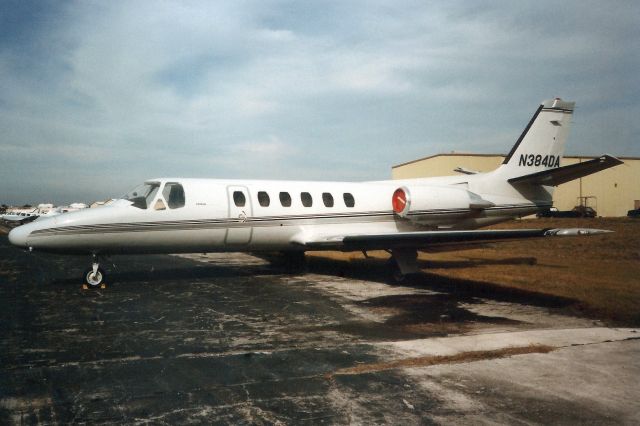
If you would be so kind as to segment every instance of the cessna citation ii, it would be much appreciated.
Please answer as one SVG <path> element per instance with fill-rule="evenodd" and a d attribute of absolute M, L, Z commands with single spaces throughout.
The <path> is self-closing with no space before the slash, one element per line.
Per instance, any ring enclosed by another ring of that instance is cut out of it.
<path fill-rule="evenodd" d="M 456 176 L 356 183 L 344 182 L 265 181 L 165 178 L 149 180 L 108 206 L 69 213 L 23 225 L 12 230 L 9 235 L 9 242 L 24 249 L 69 254 L 87 254 L 93 256 L 92 266 L 85 272 L 84 279 L 90 287 L 100 286 L 106 274 L 99 264 L 99 257 L 114 254 L 238 251 L 279 251 L 302 260 L 305 251 L 320 250 L 362 251 L 384 249 L 391 253 L 390 263 L 398 280 L 410 273 L 418 272 L 417 251 L 456 249 L 461 246 L 512 239 L 600 234 L 609 231 L 590 229 L 476 230 L 481 227 L 533 214 L 552 205 L 552 193 L 555 186 L 622 163 L 608 154 L 579 164 L 560 166 L 575 104 L 556 98 L 542 103 L 501 165 L 489 173 L 480 173 L 461 169 L 461 174 Z"/>

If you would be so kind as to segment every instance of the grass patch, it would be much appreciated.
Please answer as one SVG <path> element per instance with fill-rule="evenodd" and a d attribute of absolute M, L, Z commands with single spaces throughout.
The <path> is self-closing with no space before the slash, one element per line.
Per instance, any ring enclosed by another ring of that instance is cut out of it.
<path fill-rule="evenodd" d="M 486 287 L 486 297 L 491 298 L 495 294 L 516 290 L 527 293 L 553 296 L 576 301 L 571 308 L 576 314 L 604 320 L 616 325 L 640 326 L 640 261 L 640 220 L 627 218 L 563 219 L 550 218 L 512 221 L 490 227 L 497 229 L 548 228 L 570 228 L 575 227 L 609 229 L 615 233 L 589 237 L 543 238 L 495 243 L 481 248 L 435 253 L 421 253 L 419 257 L 423 271 L 432 277 L 455 280 L 457 288 L 465 284 L 470 288 Z M 389 256 L 385 251 L 369 252 L 371 259 L 365 259 L 361 253 L 321 252 L 309 254 L 312 260 L 321 257 L 331 259 L 339 265 L 375 271 L 382 282 L 383 263 Z M 427 286 L 434 280 L 426 277 L 420 280 Z"/>

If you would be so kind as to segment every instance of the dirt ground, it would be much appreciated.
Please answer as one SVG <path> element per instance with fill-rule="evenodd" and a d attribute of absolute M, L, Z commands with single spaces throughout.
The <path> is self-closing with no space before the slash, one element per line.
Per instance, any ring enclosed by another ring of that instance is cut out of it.
<path fill-rule="evenodd" d="M 571 307 L 578 313 L 619 325 L 636 326 L 640 324 L 640 259 L 640 220 L 627 218 L 561 219 L 545 218 L 520 220 L 494 225 L 496 229 L 576 227 L 607 229 L 615 233 L 589 237 L 546 238 L 494 243 L 481 248 L 437 253 L 421 253 L 419 258 L 425 275 L 417 279 L 448 278 L 455 280 L 456 285 L 471 285 L 488 292 L 497 286 L 525 292 L 533 297 L 537 294 L 550 295 L 573 300 Z M 370 252 L 371 259 L 366 259 L 359 253 L 319 252 L 307 254 L 314 257 L 327 257 L 360 266 L 381 264 L 389 255 L 384 252 Z"/>

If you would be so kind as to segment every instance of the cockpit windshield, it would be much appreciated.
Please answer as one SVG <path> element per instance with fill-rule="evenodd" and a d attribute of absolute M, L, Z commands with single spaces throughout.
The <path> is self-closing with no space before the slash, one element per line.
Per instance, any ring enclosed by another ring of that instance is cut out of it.
<path fill-rule="evenodd" d="M 142 209 L 147 209 L 152 202 L 161 184 L 154 182 L 148 182 L 138 186 L 132 190 L 122 197 L 124 199 L 133 202 L 133 206 Z"/>

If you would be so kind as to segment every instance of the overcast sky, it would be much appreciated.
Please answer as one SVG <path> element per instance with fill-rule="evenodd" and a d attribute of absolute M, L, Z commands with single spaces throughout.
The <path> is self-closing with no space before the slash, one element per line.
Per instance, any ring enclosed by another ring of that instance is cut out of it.
<path fill-rule="evenodd" d="M 635 1 L 448 1 L 444 2 L 410 1 L 201 1 L 81 1 L 77 2 L 6 0 L 0 1 L 0 203 L 92 201 L 118 196 L 145 179 L 163 176 L 321 180 L 368 180 L 389 178 L 391 165 L 443 152 L 507 153 L 541 101 L 556 96 L 578 102 L 567 150 L 569 154 L 640 156 L 640 3 Z"/>

